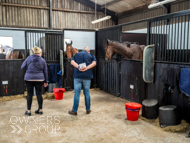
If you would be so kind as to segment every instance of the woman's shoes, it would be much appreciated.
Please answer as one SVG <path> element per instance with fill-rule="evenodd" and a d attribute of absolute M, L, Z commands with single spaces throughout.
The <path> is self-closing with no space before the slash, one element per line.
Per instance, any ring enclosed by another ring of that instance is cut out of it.
<path fill-rule="evenodd" d="M 25 113 L 25 115 L 30 116 L 31 116 L 31 112 L 30 114 L 27 110 Z"/>
<path fill-rule="evenodd" d="M 42 115 L 44 113 L 38 109 L 38 110 L 35 111 L 36 114 Z M 25 114 L 25 115 L 30 116 L 31 116 L 31 112 L 26 111 Z"/>
<path fill-rule="evenodd" d="M 37 114 L 42 115 L 44 113 L 41 111 L 39 111 L 39 109 L 34 112 Z"/>

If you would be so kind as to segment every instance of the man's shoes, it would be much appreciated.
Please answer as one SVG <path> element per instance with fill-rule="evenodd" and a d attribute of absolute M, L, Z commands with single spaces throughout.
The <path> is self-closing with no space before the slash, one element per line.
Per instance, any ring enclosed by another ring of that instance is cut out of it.
<path fill-rule="evenodd" d="M 30 116 L 31 116 L 31 112 L 30 114 L 27 110 L 25 113 L 25 115 Z"/>
<path fill-rule="evenodd" d="M 73 115 L 77 115 L 77 112 L 75 112 L 71 110 L 67 112 L 69 113 L 67 114 Z"/>
<path fill-rule="evenodd" d="M 44 113 L 41 111 L 39 111 L 39 109 L 34 112 L 37 114 L 42 115 Z"/>
<path fill-rule="evenodd" d="M 90 114 L 91 112 L 91 110 L 87 110 L 86 113 L 86 114 Z"/>

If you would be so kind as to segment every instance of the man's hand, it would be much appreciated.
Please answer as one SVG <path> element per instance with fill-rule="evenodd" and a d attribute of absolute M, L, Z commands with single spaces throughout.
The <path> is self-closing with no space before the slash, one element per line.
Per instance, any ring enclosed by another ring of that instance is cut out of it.
<path fill-rule="evenodd" d="M 79 71 L 83 72 L 87 70 L 86 67 L 81 66 L 83 67 L 79 68 Z"/>
<path fill-rule="evenodd" d="M 91 69 L 96 66 L 96 61 L 93 61 L 91 64 L 86 67 L 82 67 L 82 68 L 78 70 L 82 72 L 89 70 L 90 69 Z"/>
<path fill-rule="evenodd" d="M 83 68 L 85 69 L 83 69 L 78 70 L 82 72 L 87 71 L 87 68 Z"/>
<path fill-rule="evenodd" d="M 87 68 L 82 66 L 80 69 L 81 70 L 85 70 L 83 69 Z"/>

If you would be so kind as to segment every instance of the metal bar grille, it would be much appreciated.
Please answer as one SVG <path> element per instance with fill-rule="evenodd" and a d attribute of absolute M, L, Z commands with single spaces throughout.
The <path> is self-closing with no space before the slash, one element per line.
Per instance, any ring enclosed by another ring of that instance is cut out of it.
<path fill-rule="evenodd" d="M 46 33 L 45 37 L 46 41 L 45 39 L 46 43 L 45 54 L 45 58 L 47 62 L 59 62 L 60 56 L 60 50 L 64 50 L 63 49 L 62 45 L 61 47 L 62 43 L 62 34 L 60 33 L 61 34 L 57 33 Z"/>
<path fill-rule="evenodd" d="M 42 57 L 48 62 L 59 62 L 59 51 L 62 50 L 63 50 L 62 43 L 62 34 L 58 32 L 47 33 L 46 31 L 26 31 L 26 44 L 27 56 L 31 54 L 30 51 L 34 46 L 38 46 L 38 47 L 42 48 Z"/>
<path fill-rule="evenodd" d="M 45 37 L 45 33 L 43 32 L 39 32 L 33 31 L 35 32 L 30 31 L 26 31 L 26 44 L 27 56 L 30 55 L 30 49 L 31 49 L 35 46 L 37 46 L 41 48 L 42 48 L 43 52 L 43 57 L 44 55 L 44 48 L 43 50 L 41 40 Z"/>
<path fill-rule="evenodd" d="M 190 25 L 189 18 L 190 14 L 188 13 L 185 15 L 178 15 L 170 17 L 162 17 L 158 19 L 155 19 L 151 20 L 150 35 L 150 44 L 155 44 L 155 49 L 156 47 L 155 54 L 155 60 L 158 61 L 162 61 L 174 63 L 190 63 L 190 59 L 188 58 L 190 55 L 190 50 L 189 41 L 190 43 L 189 35 L 190 37 L 189 29 Z"/>

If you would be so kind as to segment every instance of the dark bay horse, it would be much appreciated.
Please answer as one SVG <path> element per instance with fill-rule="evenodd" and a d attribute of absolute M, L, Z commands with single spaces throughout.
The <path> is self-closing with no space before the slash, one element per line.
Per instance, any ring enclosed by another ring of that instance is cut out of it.
<path fill-rule="evenodd" d="M 138 43 L 132 42 L 120 42 L 112 41 L 108 39 L 106 43 L 106 47 L 105 49 L 106 51 L 105 60 L 111 60 L 112 56 L 116 53 L 118 53 L 124 57 L 124 58 L 129 59 L 142 60 L 143 58 L 143 51 L 145 47 L 144 45 L 139 45 Z"/>
<path fill-rule="evenodd" d="M 72 60 L 71 59 L 75 54 L 79 52 L 78 49 L 77 49 L 73 47 L 72 46 L 72 40 L 71 43 L 64 42 L 66 43 L 66 54 L 64 55 L 66 55 L 68 60 Z"/>
<path fill-rule="evenodd" d="M 0 47 L 0 51 L 1 53 L 5 53 L 6 55 L 6 59 L 24 59 L 25 58 L 24 53 L 19 50 L 15 50 L 15 49 L 5 45 L 3 46 L 2 44 Z"/>

